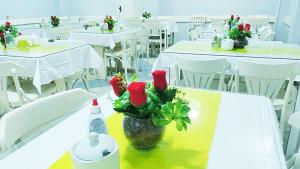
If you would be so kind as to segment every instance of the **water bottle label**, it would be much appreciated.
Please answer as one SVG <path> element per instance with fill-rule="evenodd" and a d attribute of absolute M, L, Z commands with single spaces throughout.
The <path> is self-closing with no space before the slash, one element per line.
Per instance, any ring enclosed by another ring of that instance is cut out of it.
<path fill-rule="evenodd" d="M 100 118 L 95 118 L 97 119 L 93 119 L 90 123 L 89 133 L 90 131 L 90 133 L 95 132 L 99 134 L 101 133 L 105 134 L 107 133 L 106 128 L 104 121 Z"/>

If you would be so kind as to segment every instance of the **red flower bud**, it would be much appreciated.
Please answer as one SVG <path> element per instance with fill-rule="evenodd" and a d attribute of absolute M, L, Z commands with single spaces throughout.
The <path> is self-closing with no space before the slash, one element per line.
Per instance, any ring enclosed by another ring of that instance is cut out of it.
<path fill-rule="evenodd" d="M 237 18 L 237 21 L 241 20 L 240 19 L 239 15 Z"/>
<path fill-rule="evenodd" d="M 163 91 L 164 90 L 167 88 L 166 73 L 166 71 L 162 70 L 157 70 L 153 72 L 152 72 L 154 83 L 154 85 L 155 89 Z"/>
<path fill-rule="evenodd" d="M 231 15 L 231 19 L 234 19 L 234 15 Z"/>
<path fill-rule="evenodd" d="M 117 95 L 115 96 L 119 96 L 121 95 L 125 92 L 126 88 L 126 85 L 124 81 L 122 76 L 119 76 L 117 75 L 113 77 L 109 83 L 112 85 L 114 92 Z"/>
<path fill-rule="evenodd" d="M 244 24 L 239 24 L 238 26 L 238 30 L 241 31 L 245 30 L 244 29 Z"/>
<path fill-rule="evenodd" d="M 6 24 L 5 24 L 8 29 L 11 25 L 10 22 L 6 22 Z"/>
<path fill-rule="evenodd" d="M 145 91 L 146 83 L 144 82 L 133 82 L 128 86 L 128 90 L 130 94 L 130 100 L 131 104 L 132 104 L 137 107 L 139 107 L 146 103 L 147 101 L 147 96 Z"/>
<path fill-rule="evenodd" d="M 4 33 L 2 32 L 0 32 L 0 38 L 3 38 L 4 37 Z"/>
<path fill-rule="evenodd" d="M 250 32 L 251 25 L 247 23 L 246 25 L 245 23 L 245 30 L 246 32 Z"/>

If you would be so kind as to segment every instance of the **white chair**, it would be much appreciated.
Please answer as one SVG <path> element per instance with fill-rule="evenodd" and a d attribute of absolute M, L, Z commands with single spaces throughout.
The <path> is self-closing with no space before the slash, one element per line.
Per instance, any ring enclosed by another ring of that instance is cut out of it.
<path fill-rule="evenodd" d="M 149 42 L 151 45 L 152 51 L 153 53 L 154 47 L 157 43 L 159 46 L 160 54 L 163 50 L 163 46 L 165 48 L 167 48 L 168 41 L 167 43 L 167 41 L 168 39 L 166 35 L 167 35 L 167 30 L 162 29 L 161 27 L 161 23 L 158 21 L 160 20 L 148 19 L 145 23 L 144 27 L 148 29 L 149 29 Z"/>
<path fill-rule="evenodd" d="M 218 90 L 223 90 L 226 88 L 224 82 L 225 75 L 225 71 L 229 69 L 230 65 L 226 59 L 207 60 L 203 59 L 199 60 L 183 58 L 184 57 L 177 57 L 176 60 L 177 62 L 175 66 L 176 84 L 176 85 L 181 86 L 185 86 L 195 88 L 199 88 L 210 89 L 212 85 L 212 83 L 217 74 L 220 74 L 220 77 L 218 86 Z M 182 80 L 183 78 L 184 83 L 183 85 Z"/>
<path fill-rule="evenodd" d="M 141 24 L 142 20 L 137 17 L 132 17 L 134 16 L 131 17 L 127 17 L 126 20 L 126 25 L 129 27 L 139 27 Z"/>
<path fill-rule="evenodd" d="M 250 94 L 264 96 L 269 97 L 273 103 L 276 110 L 281 110 L 280 125 L 280 131 L 283 138 L 284 134 L 284 130 L 287 107 L 290 101 L 291 101 L 290 97 L 293 86 L 295 75 L 294 70 L 295 72 L 296 63 L 278 64 L 262 64 L 247 62 L 237 62 L 237 68 L 235 78 L 235 91 L 239 93 L 240 83 L 240 76 L 244 77 L 247 91 L 249 95 Z M 288 78 L 289 82 L 287 88 L 285 92 L 283 100 L 278 98 L 278 95 L 284 84 Z"/>
<path fill-rule="evenodd" d="M 192 16 L 190 19 L 189 33 L 190 39 L 195 40 L 195 39 L 198 40 L 205 31 L 206 24 L 207 20 L 207 16 L 203 15 L 195 15 L 197 16 Z"/>
<path fill-rule="evenodd" d="M 149 66 L 149 30 L 147 29 L 142 29 L 137 32 L 137 58 L 138 59 L 140 58 L 146 57 L 147 63 Z M 137 68 L 139 68 L 138 61 L 139 60 L 137 60 Z"/>
<path fill-rule="evenodd" d="M 121 47 L 117 47 L 114 49 L 106 49 L 104 52 L 104 63 L 107 64 L 107 63 L 110 64 L 110 68 L 112 71 L 112 68 L 111 63 L 114 62 L 115 63 L 115 67 L 117 70 L 117 64 L 118 62 L 121 63 L 123 68 L 124 68 L 125 74 L 126 79 L 128 80 L 128 71 L 129 65 L 128 67 L 128 62 L 130 62 L 129 66 L 130 65 L 137 73 L 138 68 L 137 67 L 137 34 L 136 32 L 132 32 L 124 35 L 122 45 L 121 43 Z"/>
<path fill-rule="evenodd" d="M 300 148 L 297 153 L 292 156 L 287 162 L 288 169 L 300 169 Z M 289 121 L 288 121 L 291 126 L 299 130 L 300 130 L 300 112 L 295 112 L 289 119 Z"/>
<path fill-rule="evenodd" d="M 24 90 L 21 86 L 20 84 L 19 77 L 20 73 L 26 71 L 25 68 L 12 62 L 2 62 L 0 65 L 1 69 L 0 70 L 0 107 L 2 107 L 6 110 L 20 106 L 39 98 L 40 96 L 36 90 L 32 85 L 26 88 L 28 90 Z M 42 90 L 46 93 L 55 93 L 57 88 L 53 87 L 49 87 L 49 88 Z M 12 76 L 13 81 L 13 83 L 10 87 L 7 83 L 7 79 Z"/>
<path fill-rule="evenodd" d="M 69 91 L 63 92 L 43 98 L 33 102 L 29 103 L 10 112 L 5 114 L 1 119 L 0 128 L 0 146 L 2 152 L 10 148 L 20 141 L 29 138 L 48 125 L 59 118 L 78 110 L 81 106 L 89 100 L 96 97 L 96 96 L 81 89 L 75 89 Z"/>

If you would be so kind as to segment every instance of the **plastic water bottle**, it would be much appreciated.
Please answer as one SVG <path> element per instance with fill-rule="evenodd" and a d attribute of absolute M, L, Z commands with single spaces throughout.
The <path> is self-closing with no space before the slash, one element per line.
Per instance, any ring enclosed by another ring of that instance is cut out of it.
<path fill-rule="evenodd" d="M 98 103 L 97 99 L 93 99 L 92 102 L 91 108 L 91 112 L 89 120 L 89 129 L 88 127 L 89 133 L 106 134 L 107 134 L 107 129 L 104 121 L 104 117 L 102 113 L 101 112 L 101 108 L 99 104 Z"/>

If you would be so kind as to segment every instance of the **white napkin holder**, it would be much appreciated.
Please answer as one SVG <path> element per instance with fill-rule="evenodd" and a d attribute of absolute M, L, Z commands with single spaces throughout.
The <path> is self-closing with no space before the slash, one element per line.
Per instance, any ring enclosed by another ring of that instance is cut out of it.
<path fill-rule="evenodd" d="M 73 169 L 93 169 L 97 168 L 102 169 L 120 169 L 119 154 L 119 150 L 117 142 L 111 137 L 105 134 L 101 134 L 99 135 L 95 133 L 91 133 L 90 136 L 82 139 L 73 146 L 71 150 Z"/>
<path fill-rule="evenodd" d="M 224 50 L 233 50 L 234 46 L 234 40 L 230 39 L 223 39 L 221 42 L 221 48 Z"/>

